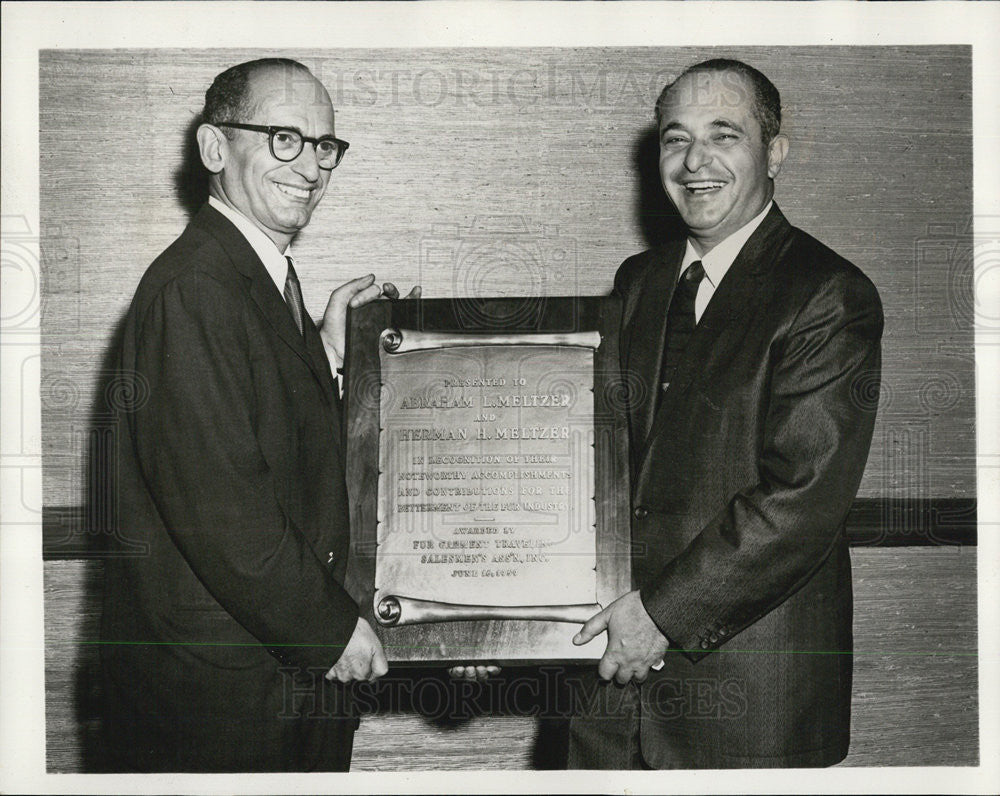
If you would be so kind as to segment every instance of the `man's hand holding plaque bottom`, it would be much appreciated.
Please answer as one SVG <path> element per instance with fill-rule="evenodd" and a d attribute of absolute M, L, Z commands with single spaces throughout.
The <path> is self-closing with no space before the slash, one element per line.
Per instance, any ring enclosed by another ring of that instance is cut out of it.
<path fill-rule="evenodd" d="M 485 681 L 488 677 L 497 675 L 501 672 L 501 667 L 494 665 L 466 665 L 452 667 L 448 669 L 449 675 L 454 679 L 462 679 L 472 681 Z"/>
<path fill-rule="evenodd" d="M 343 683 L 354 681 L 365 681 L 372 682 L 387 673 L 388 665 L 382 645 L 369 624 L 364 618 L 358 618 L 355 629 L 339 660 L 325 675 L 328 680 L 336 680 Z"/>
<path fill-rule="evenodd" d="M 605 680 L 615 679 L 619 684 L 625 684 L 633 679 L 637 682 L 644 682 L 651 668 L 657 668 L 669 645 L 668 641 L 645 610 L 638 591 L 631 591 L 622 596 L 586 622 L 573 639 L 575 645 L 585 645 L 606 629 L 608 636 L 606 649 L 598 665 L 598 673 Z"/>

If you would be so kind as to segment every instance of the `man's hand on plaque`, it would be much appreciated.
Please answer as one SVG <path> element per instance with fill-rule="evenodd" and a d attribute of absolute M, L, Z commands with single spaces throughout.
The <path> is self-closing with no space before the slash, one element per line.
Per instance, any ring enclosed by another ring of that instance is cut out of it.
<path fill-rule="evenodd" d="M 375 276 L 370 274 L 347 282 L 333 291 L 328 301 L 319 329 L 329 359 L 334 369 L 342 367 L 345 346 L 347 307 L 358 308 L 382 297 L 394 300 L 400 298 L 398 289 L 392 282 L 385 282 L 380 286 L 375 283 Z M 414 286 L 405 298 L 410 299 L 420 298 L 421 286 Z"/>
<path fill-rule="evenodd" d="M 365 681 L 372 682 L 388 672 L 387 661 L 380 641 L 366 620 L 359 617 L 354 631 L 340 658 L 325 676 L 329 680 L 337 680 L 343 683 L 354 681 Z"/>
<path fill-rule="evenodd" d="M 400 299 L 398 288 L 392 282 L 385 282 L 382 286 L 382 297 L 392 300 Z M 422 289 L 420 285 L 415 285 L 406 296 L 402 297 L 405 299 L 417 299 L 421 297 Z"/>
<path fill-rule="evenodd" d="M 497 675 L 501 672 L 501 667 L 494 665 L 467 665 L 451 667 L 448 671 L 450 676 L 454 679 L 462 679 L 472 681 L 485 681 L 488 677 Z"/>
<path fill-rule="evenodd" d="M 641 601 L 638 590 L 624 595 L 587 621 L 573 639 L 575 645 L 586 644 L 606 629 L 608 636 L 607 646 L 598 666 L 598 673 L 605 680 L 615 679 L 621 685 L 633 679 L 637 682 L 644 682 L 651 668 L 655 668 L 662 660 L 668 646 L 668 641 L 647 613 Z"/>

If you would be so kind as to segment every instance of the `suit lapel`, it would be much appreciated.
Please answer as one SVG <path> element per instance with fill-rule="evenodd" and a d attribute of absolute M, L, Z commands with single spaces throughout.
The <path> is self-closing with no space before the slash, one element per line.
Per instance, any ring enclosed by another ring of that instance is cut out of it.
<path fill-rule="evenodd" d="M 679 361 L 669 387 L 663 394 L 639 451 L 638 461 L 642 463 L 649 451 L 650 444 L 675 414 L 694 378 L 714 363 L 726 360 L 738 346 L 748 325 L 748 317 L 760 307 L 759 293 L 766 283 L 766 277 L 789 239 L 791 228 L 775 204 L 744 246 L 716 290 Z M 661 330 L 659 347 L 662 351 L 666 318 L 656 327 Z M 659 379 L 654 385 L 659 388 Z"/>
<path fill-rule="evenodd" d="M 217 239 L 238 271 L 250 279 L 250 296 L 277 336 L 293 350 L 303 361 L 323 388 L 323 394 L 329 404 L 333 406 L 332 379 L 328 365 L 321 367 L 315 351 L 307 347 L 306 337 L 300 334 L 295 322 L 273 280 L 253 248 L 239 230 L 224 216 L 209 205 L 205 205 L 194 220 Z M 306 319 L 316 340 L 316 345 L 323 348 L 311 319 Z M 324 355 L 322 361 L 327 362 Z"/>
<path fill-rule="evenodd" d="M 631 391 L 632 395 L 629 406 L 633 440 L 645 440 L 652 425 L 657 402 L 666 326 L 667 310 L 677 282 L 677 276 L 686 243 L 680 240 L 665 248 L 650 269 L 639 288 L 642 292 L 630 325 L 629 338 L 623 356 L 624 371 L 628 376 L 628 384 L 638 380 L 638 389 Z"/>

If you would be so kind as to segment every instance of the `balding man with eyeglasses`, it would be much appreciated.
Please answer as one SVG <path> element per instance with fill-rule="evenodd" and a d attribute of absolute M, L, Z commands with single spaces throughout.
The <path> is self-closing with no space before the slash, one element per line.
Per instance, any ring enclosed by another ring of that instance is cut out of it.
<path fill-rule="evenodd" d="M 127 314 L 117 367 L 140 398 L 119 414 L 116 479 L 121 534 L 144 545 L 141 553 L 113 546 L 107 559 L 102 648 L 106 743 L 118 770 L 187 772 L 347 770 L 357 723 L 350 706 L 349 682 L 374 680 L 388 669 L 382 646 L 343 585 L 350 532 L 336 369 L 342 364 L 347 306 L 359 306 L 384 294 L 371 274 L 334 290 L 318 328 L 306 312 L 288 243 L 309 222 L 349 144 L 336 136 L 330 95 L 302 64 L 284 59 L 264 59 L 236 65 L 218 75 L 208 90 L 197 141 L 211 196 L 178 239 L 147 268 Z M 395 287 L 385 284 L 385 295 L 397 297 Z"/>

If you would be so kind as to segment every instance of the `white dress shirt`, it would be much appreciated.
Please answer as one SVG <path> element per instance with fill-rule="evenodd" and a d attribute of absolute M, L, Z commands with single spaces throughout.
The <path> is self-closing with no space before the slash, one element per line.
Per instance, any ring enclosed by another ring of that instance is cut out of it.
<path fill-rule="evenodd" d="M 760 214 L 714 247 L 704 255 L 698 255 L 689 237 L 679 273 L 678 280 L 692 262 L 700 260 L 705 272 L 705 276 L 700 283 L 695 301 L 695 318 L 698 323 L 723 278 L 747 241 L 763 220 L 772 207 L 773 201 L 769 201 Z"/>
<path fill-rule="evenodd" d="M 290 245 L 283 254 L 268 236 L 242 213 L 230 207 L 214 197 L 209 196 L 209 204 L 229 219 L 243 235 L 261 260 L 284 301 L 284 289 L 288 271 L 287 257 L 291 258 Z M 331 372 L 342 396 L 343 386 L 341 376 L 337 371 L 332 355 L 328 355 Z"/>
<path fill-rule="evenodd" d="M 284 290 L 288 269 L 287 256 L 291 256 L 287 249 L 285 253 L 280 252 L 274 242 L 257 226 L 243 214 L 225 204 L 211 195 L 208 201 L 211 206 L 225 216 L 239 229 L 262 262 L 277 287 L 279 294 L 284 295 Z"/>

